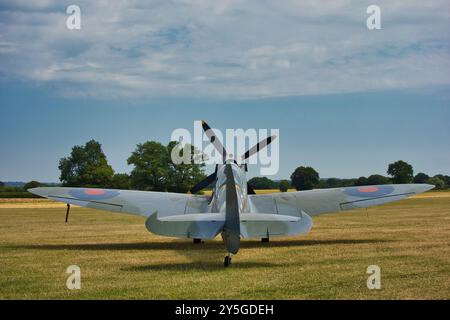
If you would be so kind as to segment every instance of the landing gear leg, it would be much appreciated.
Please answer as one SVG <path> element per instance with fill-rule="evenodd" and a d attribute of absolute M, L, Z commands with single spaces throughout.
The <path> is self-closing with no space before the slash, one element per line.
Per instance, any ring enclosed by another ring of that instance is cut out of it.
<path fill-rule="evenodd" d="M 199 244 L 203 243 L 202 239 L 196 238 L 194 238 L 193 241 L 194 244 Z"/>
<path fill-rule="evenodd" d="M 265 237 L 267 238 L 261 238 L 261 243 L 269 243 L 269 237 Z"/>
<path fill-rule="evenodd" d="M 226 257 L 225 255 L 224 262 L 224 267 L 227 267 L 231 265 L 231 259 L 232 261 L 231 253 L 229 253 Z"/>

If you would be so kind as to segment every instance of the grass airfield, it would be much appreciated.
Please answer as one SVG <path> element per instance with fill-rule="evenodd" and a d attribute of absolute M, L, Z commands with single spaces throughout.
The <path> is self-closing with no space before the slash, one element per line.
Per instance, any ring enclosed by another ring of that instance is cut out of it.
<path fill-rule="evenodd" d="M 24 202 L 19 200 L 0 203 L 0 299 L 252 299 L 450 299 L 450 192 L 430 192 L 417 197 L 377 207 L 315 217 L 313 230 L 307 235 L 285 238 L 272 238 L 268 244 L 253 240 L 243 240 L 240 252 L 234 257 L 232 267 L 225 269 L 222 263 L 226 252 L 221 239 L 193 245 L 191 241 L 160 237 L 149 233 L 144 227 L 144 218 L 77 207 L 72 208 L 68 225 L 64 222 L 66 205 L 43 201 Z M 369 265 L 378 265 L 381 269 L 382 290 L 369 290 L 366 286 L 367 277 L 366 270 Z M 66 268 L 74 264 L 81 267 L 81 290 L 68 290 Z"/>

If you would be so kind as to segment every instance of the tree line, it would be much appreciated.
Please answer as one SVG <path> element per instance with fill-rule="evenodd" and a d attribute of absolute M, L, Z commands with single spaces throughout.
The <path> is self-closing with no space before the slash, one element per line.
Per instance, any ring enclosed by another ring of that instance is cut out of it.
<path fill-rule="evenodd" d="M 450 176 L 439 174 L 432 177 L 426 174 L 421 172 L 414 175 L 413 166 L 402 160 L 389 164 L 386 172 L 388 176 L 374 174 L 367 177 L 363 177 L 348 179 L 340 179 L 336 178 L 320 179 L 319 173 L 313 168 L 301 166 L 295 169 L 290 176 L 291 180 L 282 180 L 278 182 L 266 178 L 256 177 L 249 180 L 249 184 L 255 189 L 271 189 L 278 188 L 282 191 L 286 191 L 287 188 L 294 188 L 297 190 L 310 190 L 316 188 L 332 188 L 369 185 L 392 184 L 421 183 L 426 183 L 435 185 L 438 190 L 446 189 L 450 187 Z M 288 186 L 286 189 L 286 183 Z"/>
<path fill-rule="evenodd" d="M 204 173 L 204 164 L 197 164 L 193 161 L 198 152 L 194 147 L 190 146 L 191 150 L 190 155 L 191 159 L 190 164 L 174 164 L 171 160 L 171 153 L 178 143 L 172 140 L 167 146 L 155 141 L 148 141 L 138 145 L 127 160 L 128 164 L 133 166 L 131 173 L 115 173 L 109 164 L 99 142 L 92 140 L 81 146 L 75 146 L 69 156 L 61 159 L 59 163 L 60 177 L 63 186 L 82 187 L 96 187 L 122 189 L 130 189 L 150 191 L 164 191 L 185 193 L 196 183 L 206 177 Z M 183 156 L 186 148 L 177 150 L 181 158 Z"/>
<path fill-rule="evenodd" d="M 22 186 L 8 186 L 4 183 L 0 181 L 0 198 L 38 198 L 38 196 L 32 194 L 26 191 L 27 189 L 41 186 L 45 186 L 45 185 L 37 181 L 31 181 L 27 183 L 26 183 Z"/>
<path fill-rule="evenodd" d="M 128 164 L 133 166 L 131 173 L 118 173 L 114 171 L 101 147 L 100 143 L 94 140 L 90 140 L 84 145 L 77 145 L 72 148 L 70 155 L 60 159 L 59 164 L 61 186 L 72 187 L 82 187 L 143 190 L 150 191 L 163 191 L 185 193 L 196 183 L 206 177 L 204 170 L 204 164 L 195 164 L 192 160 L 191 164 L 180 164 L 174 165 L 171 160 L 171 154 L 177 146 L 177 142 L 171 141 L 167 146 L 155 141 L 148 141 L 138 145 L 127 160 Z M 36 181 L 32 181 L 21 187 L 4 186 L 0 185 L 0 196 L 7 197 L 22 197 L 27 189 L 46 185 Z M 180 157 L 184 157 L 184 152 L 190 150 L 185 147 L 175 150 Z M 198 150 L 191 146 L 190 154 L 191 160 L 198 155 Z"/>
<path fill-rule="evenodd" d="M 186 192 L 199 181 L 205 178 L 204 164 L 198 164 L 193 161 L 189 164 L 174 164 L 171 160 L 171 154 L 175 151 L 183 158 L 186 147 L 173 150 L 178 147 L 177 142 L 172 141 L 165 145 L 155 141 L 148 141 L 137 146 L 127 160 L 128 164 L 134 166 L 130 173 L 116 173 L 108 162 L 99 142 L 91 140 L 83 145 L 73 147 L 69 155 L 60 159 L 58 167 L 60 171 L 61 186 L 80 187 L 90 187 L 143 190 L 150 191 Z M 291 188 L 299 190 L 310 190 L 316 188 L 328 188 L 382 184 L 419 183 L 427 183 L 435 185 L 437 189 L 445 189 L 450 187 L 450 177 L 446 175 L 429 176 L 421 172 L 414 175 L 413 166 L 404 161 L 400 160 L 388 165 L 387 172 L 388 176 L 376 174 L 352 179 L 341 179 L 335 178 L 321 179 L 318 172 L 312 167 L 300 166 L 293 171 L 289 180 L 274 181 L 266 177 L 254 177 L 247 182 L 254 189 L 279 189 L 284 192 Z M 0 181 L 0 197 L 7 192 L 11 195 L 15 192 L 22 195 L 27 189 L 44 185 L 36 181 L 30 181 L 22 187 L 6 186 Z M 201 153 L 192 146 L 187 146 L 191 148 L 190 156 L 192 160 Z"/>

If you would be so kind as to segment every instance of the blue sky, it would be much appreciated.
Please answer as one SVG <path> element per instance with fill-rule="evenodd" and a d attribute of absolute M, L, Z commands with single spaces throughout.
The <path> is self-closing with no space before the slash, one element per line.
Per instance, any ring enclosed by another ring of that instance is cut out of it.
<path fill-rule="evenodd" d="M 57 181 L 59 173 L 57 169 L 58 160 L 69 153 L 73 145 L 82 144 L 92 138 L 101 142 L 109 161 L 117 172 L 127 172 L 131 169 L 126 164 L 126 160 L 137 144 L 149 140 L 168 142 L 172 131 L 177 128 L 186 128 L 192 131 L 193 121 L 205 119 L 214 127 L 224 130 L 228 128 L 280 128 L 280 171 L 276 178 L 288 177 L 297 165 L 309 165 L 315 167 L 322 177 L 356 177 L 374 173 L 385 174 L 388 163 L 402 159 L 412 164 L 417 172 L 450 174 L 450 150 L 449 146 L 450 128 L 449 87 L 419 92 L 381 92 L 241 100 L 174 98 L 147 99 L 130 102 L 126 100 L 102 101 L 93 102 L 89 99 L 70 99 L 49 97 L 50 93 L 40 88 L 28 88 L 22 84 L 13 84 L 1 94 L 0 147 L 0 176 L 2 180 L 24 180 Z M 256 168 L 252 168 L 250 175 L 258 174 Z"/>
<path fill-rule="evenodd" d="M 313 2 L 281 1 L 275 6 L 272 1 L 222 1 L 218 3 L 207 1 L 151 1 L 145 4 L 132 1 L 94 3 L 79 1 L 82 12 L 82 30 L 70 31 L 65 28 L 65 1 L 42 0 L 31 3 L 24 1 L 4 1 L 0 7 L 0 180 L 24 180 L 57 181 L 59 174 L 57 167 L 58 160 L 69 153 L 72 146 L 94 138 L 101 142 L 110 163 L 117 172 L 130 172 L 126 160 L 137 144 L 151 139 L 166 142 L 175 128 L 192 128 L 193 121 L 204 119 L 216 128 L 276 128 L 280 130 L 280 171 L 274 178 L 286 178 L 298 165 L 310 165 L 317 169 L 322 177 L 355 177 L 376 173 L 385 174 L 388 163 L 401 159 L 410 162 L 417 172 L 450 174 L 450 64 L 449 5 L 444 1 L 419 2 L 381 1 L 382 30 L 368 31 L 365 25 L 367 2 L 341 0 L 326 5 Z M 256 168 L 251 168 L 250 175 L 257 174 Z"/>

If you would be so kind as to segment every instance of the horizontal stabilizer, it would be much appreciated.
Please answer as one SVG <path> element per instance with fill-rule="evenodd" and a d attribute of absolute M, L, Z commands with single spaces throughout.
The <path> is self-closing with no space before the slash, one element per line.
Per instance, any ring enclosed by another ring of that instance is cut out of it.
<path fill-rule="evenodd" d="M 220 213 L 210 213 L 188 214 L 160 217 L 154 212 L 146 221 L 145 225 L 150 232 L 161 235 L 174 237 L 187 238 L 213 239 L 223 230 L 225 219 L 225 215 Z M 244 213 L 240 215 L 240 226 L 241 236 L 247 238 L 274 236 L 286 236 L 307 233 L 312 227 L 312 218 L 303 211 L 300 216 L 293 216 L 273 214 L 253 213 Z"/>
<path fill-rule="evenodd" d="M 312 219 L 308 214 L 301 212 L 301 216 L 294 216 L 274 214 L 252 213 L 245 213 L 241 215 L 241 235 L 246 238 L 280 236 L 288 236 L 306 233 L 311 229 L 313 224 Z"/>
<path fill-rule="evenodd" d="M 145 223 L 146 227 L 150 232 L 161 235 L 175 237 L 188 238 L 211 239 L 215 238 L 222 230 L 225 222 L 225 215 L 218 213 L 211 213 L 207 214 L 203 213 L 197 214 L 187 214 L 163 217 L 159 217 L 157 212 L 149 216 Z"/>

